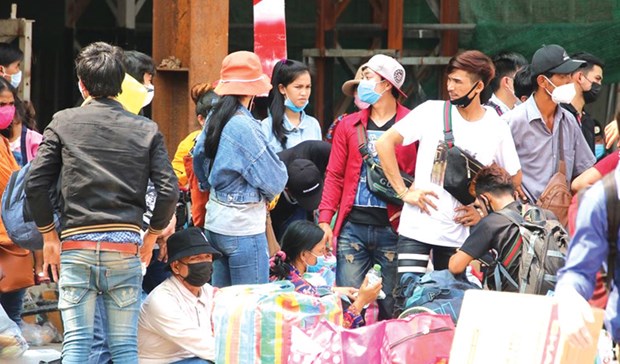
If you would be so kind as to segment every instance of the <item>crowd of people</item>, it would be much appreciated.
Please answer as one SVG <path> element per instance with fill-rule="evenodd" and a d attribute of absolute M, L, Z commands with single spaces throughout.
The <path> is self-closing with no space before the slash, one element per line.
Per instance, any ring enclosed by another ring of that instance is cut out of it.
<path fill-rule="evenodd" d="M 342 92 L 353 100 L 357 111 L 336 117 L 324 139 L 320 122 L 305 112 L 311 96 L 312 79 L 309 67 L 298 60 L 280 60 L 270 76 L 264 73 L 258 55 L 243 50 L 224 57 L 219 80 L 195 85 L 190 92 L 196 106 L 196 128 L 169 154 L 157 124 L 127 105 L 129 81 L 139 83 L 138 107 L 157 102 L 153 80 L 156 69 L 150 56 L 97 42 L 82 49 L 75 61 L 79 90 L 85 101 L 76 107 L 58 111 L 40 135 L 33 106 L 19 99 L 21 50 L 7 44 L 0 44 L 0 187 L 4 190 L 12 173 L 29 163 L 25 189 L 28 205 L 44 243 L 42 250 L 30 252 L 12 243 L 0 224 L 0 268 L 9 254 L 31 267 L 37 283 L 57 281 L 64 332 L 62 363 L 202 363 L 215 361 L 215 340 L 211 317 L 216 291 L 227 286 L 289 280 L 297 292 L 316 297 L 332 293 L 342 298 L 344 327 L 355 328 L 366 324 L 366 306 L 377 302 L 379 320 L 395 319 L 404 308 L 403 285 L 433 269 L 459 274 L 472 269 L 490 289 L 519 292 L 517 262 L 521 253 L 509 249 L 519 228 L 505 214 L 523 214 L 527 205 L 546 202 L 548 185 L 559 182 L 576 193 L 589 187 L 572 223 L 568 204 L 544 205 L 547 219 L 557 219 L 575 233 L 556 288 L 563 328 L 577 345 L 590 345 L 592 340 L 583 325 L 592 318 L 586 301 L 603 278 L 597 275 L 609 252 L 606 191 L 600 180 L 612 172 L 618 181 L 618 122 L 601 123 L 585 110 L 600 95 L 605 62 L 583 51 L 570 56 L 559 44 L 540 47 L 529 62 L 520 54 L 505 52 L 492 58 L 477 50 L 464 51 L 451 58 L 446 68 L 448 101 L 428 100 L 411 110 L 404 106 L 406 70 L 396 59 L 379 53 L 360 66 L 354 78 L 342 84 Z M 473 165 L 465 196 L 446 186 L 445 146 L 465 151 Z M 0 280 L 0 304 L 9 317 L 18 324 L 25 287 L 4 290 Z M 314 285 L 306 278 L 335 255 L 335 286 Z M 480 273 L 475 263 L 493 251 L 509 270 L 508 277 L 493 277 L 493 271 Z M 617 315 L 617 288 L 613 288 L 607 304 L 612 336 L 620 340 Z M 253 113 L 255 98 L 267 95 L 268 117 L 261 121 Z M 366 274 L 377 265 L 381 268 L 381 284 L 370 283 Z M 49 197 L 53 189 L 60 191 L 60 202 Z M 60 212 L 60 227 L 55 222 L 55 210 Z"/>

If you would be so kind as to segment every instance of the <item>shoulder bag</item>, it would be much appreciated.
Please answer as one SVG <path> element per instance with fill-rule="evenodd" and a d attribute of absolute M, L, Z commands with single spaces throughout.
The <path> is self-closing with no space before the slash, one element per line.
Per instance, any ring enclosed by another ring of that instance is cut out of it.
<path fill-rule="evenodd" d="M 398 197 L 398 193 L 393 188 L 386 177 L 382 167 L 369 153 L 367 145 L 366 131 L 363 125 L 360 122 L 357 126 L 358 140 L 358 148 L 362 156 L 363 161 L 366 165 L 367 188 L 375 195 L 384 201 L 393 205 L 402 206 L 404 202 Z M 400 174 L 404 181 L 406 187 L 408 188 L 412 185 L 414 178 L 404 172 L 399 170 Z"/>
<path fill-rule="evenodd" d="M 439 142 L 433 168 L 432 181 L 441 185 L 448 192 L 463 205 L 468 205 L 474 202 L 475 198 L 470 192 L 470 186 L 471 182 L 477 173 L 482 169 L 484 165 L 468 152 L 460 148 L 453 143 L 455 141 L 452 129 L 451 110 L 451 103 L 447 101 L 444 107 L 444 140 Z"/>

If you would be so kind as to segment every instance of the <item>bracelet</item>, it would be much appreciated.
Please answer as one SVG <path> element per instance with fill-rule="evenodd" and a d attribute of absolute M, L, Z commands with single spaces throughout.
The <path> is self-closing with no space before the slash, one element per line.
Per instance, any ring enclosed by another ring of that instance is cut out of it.
<path fill-rule="evenodd" d="M 405 190 L 404 190 L 400 193 L 396 195 L 397 198 L 401 200 L 402 200 L 407 193 L 408 191 L 407 187 Z"/>

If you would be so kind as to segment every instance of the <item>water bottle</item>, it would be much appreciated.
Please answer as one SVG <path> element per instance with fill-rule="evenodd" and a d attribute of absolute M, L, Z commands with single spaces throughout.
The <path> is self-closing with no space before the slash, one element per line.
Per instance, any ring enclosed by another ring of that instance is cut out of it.
<path fill-rule="evenodd" d="M 371 286 L 381 283 L 382 279 L 381 272 L 381 267 L 379 264 L 375 264 L 372 269 L 371 268 L 367 274 L 368 280 L 368 285 Z M 381 290 L 378 295 L 377 299 L 385 299 L 386 297 L 385 293 Z"/>

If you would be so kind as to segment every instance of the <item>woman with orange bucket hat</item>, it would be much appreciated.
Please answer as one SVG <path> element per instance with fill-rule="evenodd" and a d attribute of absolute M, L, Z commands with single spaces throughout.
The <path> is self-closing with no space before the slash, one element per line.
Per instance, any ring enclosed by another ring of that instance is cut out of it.
<path fill-rule="evenodd" d="M 202 189 L 210 191 L 205 222 L 206 235 L 210 243 L 223 254 L 213 265 L 213 285 L 219 287 L 240 284 L 267 283 L 269 267 L 267 242 L 265 233 L 266 221 L 266 204 L 276 198 L 284 189 L 287 179 L 286 167 L 269 147 L 261 131 L 260 121 L 255 119 L 250 112 L 255 95 L 266 95 L 271 88 L 269 77 L 263 73 L 260 61 L 257 55 L 251 52 L 241 51 L 229 54 L 223 61 L 218 84 L 214 91 L 222 98 L 214 107 L 198 140 L 194 154 L 194 168 Z"/>

